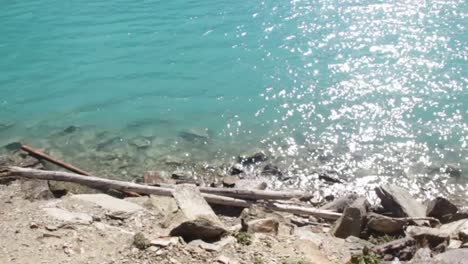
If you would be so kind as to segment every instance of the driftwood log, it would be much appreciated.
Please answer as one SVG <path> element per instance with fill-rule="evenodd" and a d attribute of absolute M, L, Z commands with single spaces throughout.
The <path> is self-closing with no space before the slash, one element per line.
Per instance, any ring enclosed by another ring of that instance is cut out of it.
<path fill-rule="evenodd" d="M 43 159 L 48 161 L 61 167 L 78 174 L 85 175 L 91 175 L 89 172 L 85 171 L 65 162 L 55 158 L 41 151 L 31 147 L 25 144 L 20 144 L 20 148 L 25 151 L 29 153 L 31 155 L 40 159 Z"/>
<path fill-rule="evenodd" d="M 22 177 L 49 180 L 72 182 L 81 184 L 98 189 L 113 189 L 124 192 L 130 192 L 142 194 L 149 194 L 170 195 L 170 193 L 175 186 L 165 185 L 161 187 L 144 185 L 122 181 L 112 180 L 90 175 L 84 176 L 72 173 L 57 171 L 48 171 L 17 167 L 11 167 L 13 166 L 3 168 L 4 173 L 7 172 L 11 177 L 13 175 Z M 310 197 L 308 193 L 298 192 L 270 191 L 262 190 L 251 190 L 228 188 L 230 189 L 204 187 L 200 187 L 200 192 L 235 198 L 254 200 L 286 200 L 296 198 Z M 2 172 L 0 171 L 0 176 Z"/>
<path fill-rule="evenodd" d="M 173 196 L 173 188 L 151 186 L 122 181 L 107 179 L 94 176 L 85 176 L 73 173 L 57 171 L 48 171 L 10 166 L 0 167 L 0 177 L 8 177 L 13 176 L 34 179 L 60 181 L 77 183 L 90 187 L 103 190 L 112 189 L 124 192 L 130 192 L 142 194 L 150 194 L 164 196 Z M 279 192 L 276 196 L 275 191 L 227 189 L 224 191 L 217 191 L 217 195 L 206 192 L 216 188 L 199 188 L 208 203 L 248 208 L 257 200 L 264 200 L 287 199 L 284 192 Z M 268 205 L 271 209 L 281 211 L 304 215 L 312 215 L 326 219 L 335 220 L 339 218 L 342 214 L 330 211 L 300 206 L 279 204 L 280 203 L 269 203 Z M 296 196 L 291 198 L 298 198 Z M 249 198 L 251 200 L 244 200 Z M 306 195 L 300 196 L 305 197 Z"/>

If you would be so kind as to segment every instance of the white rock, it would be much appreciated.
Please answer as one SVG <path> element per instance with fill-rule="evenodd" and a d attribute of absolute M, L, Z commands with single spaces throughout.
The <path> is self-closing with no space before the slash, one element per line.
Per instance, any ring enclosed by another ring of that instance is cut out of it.
<path fill-rule="evenodd" d="M 82 201 L 94 203 L 104 209 L 109 211 L 113 213 L 124 213 L 129 214 L 134 213 L 141 210 L 144 210 L 144 208 L 136 204 L 104 194 L 80 194 L 71 196 L 72 199 L 77 199 Z"/>
<path fill-rule="evenodd" d="M 89 215 L 84 213 L 71 212 L 58 208 L 43 208 L 44 211 L 50 216 L 56 219 L 67 223 L 74 224 L 91 224 L 93 221 L 92 216 Z"/>

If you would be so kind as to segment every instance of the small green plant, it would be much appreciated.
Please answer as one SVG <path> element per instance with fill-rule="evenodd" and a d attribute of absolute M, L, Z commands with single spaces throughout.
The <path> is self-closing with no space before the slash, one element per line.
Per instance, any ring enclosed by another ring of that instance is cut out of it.
<path fill-rule="evenodd" d="M 254 264 L 264 264 L 264 262 L 262 258 L 258 256 L 257 255 L 254 259 Z"/>
<path fill-rule="evenodd" d="M 387 235 L 386 234 L 382 236 L 377 236 L 371 235 L 373 236 L 369 237 L 368 241 L 373 244 L 376 245 L 384 244 L 397 239 L 402 238 L 401 236 L 395 235 L 397 236 L 393 236 Z"/>
<path fill-rule="evenodd" d="M 134 235 L 134 238 L 133 245 L 137 248 L 141 250 L 143 250 L 149 247 L 150 245 L 150 241 L 145 237 L 143 233 L 139 232 Z"/>
<path fill-rule="evenodd" d="M 376 255 L 371 252 L 370 251 L 367 247 L 365 247 L 362 254 L 354 256 L 352 256 L 350 261 L 347 262 L 347 264 L 379 264 L 381 263 L 381 259 Z"/>
<path fill-rule="evenodd" d="M 233 234 L 233 235 L 237 240 L 237 242 L 243 245 L 247 245 L 247 246 L 252 244 L 252 238 L 250 234 L 246 232 L 241 232 L 243 231 Z"/>

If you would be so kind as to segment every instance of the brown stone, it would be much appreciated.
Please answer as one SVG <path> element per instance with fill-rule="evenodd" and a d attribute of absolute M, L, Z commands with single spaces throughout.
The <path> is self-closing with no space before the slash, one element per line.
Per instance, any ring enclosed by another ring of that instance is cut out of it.
<path fill-rule="evenodd" d="M 367 218 L 367 228 L 370 230 L 378 232 L 385 234 L 394 234 L 398 233 L 403 232 L 406 221 L 401 219 L 389 217 L 373 213 L 370 213 Z"/>
<path fill-rule="evenodd" d="M 249 221 L 247 222 L 243 222 L 243 227 L 242 229 L 250 233 L 271 233 L 278 234 L 279 224 L 278 218 L 270 217 L 268 218 L 258 219 Z"/>

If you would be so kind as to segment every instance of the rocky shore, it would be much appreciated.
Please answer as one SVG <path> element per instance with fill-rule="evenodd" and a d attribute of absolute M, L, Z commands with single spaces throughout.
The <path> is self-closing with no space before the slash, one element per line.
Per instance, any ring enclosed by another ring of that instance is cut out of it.
<path fill-rule="evenodd" d="M 468 263 L 468 209 L 465 204 L 454 203 L 442 197 L 424 201 L 416 199 L 406 190 L 393 184 L 380 185 L 367 195 L 352 193 L 332 193 L 323 197 L 310 197 L 301 201 L 293 199 L 280 202 L 285 205 L 298 204 L 336 214 L 336 218 L 331 219 L 302 213 L 290 213 L 280 212 L 267 206 L 268 202 L 256 201 L 248 208 L 217 205 L 209 205 L 203 197 L 199 188 L 208 182 L 183 171 L 168 174 L 157 171 L 147 171 L 140 180 L 141 184 L 152 185 L 170 184 L 175 186 L 172 197 L 149 195 L 137 197 L 124 197 L 121 192 L 96 190 L 71 183 L 25 179 L 21 177 L 0 177 L 0 228 L 2 235 L 0 242 L 0 263 L 225 263 L 293 263 Z M 238 157 L 237 165 L 231 167 L 228 173 L 210 184 L 227 189 L 262 190 L 272 186 L 259 179 L 248 179 L 243 176 L 246 166 L 266 161 L 266 157 L 262 152 Z M 9 155 L 0 157 L 0 166 L 15 166 L 40 169 L 50 168 L 50 164 L 20 151 L 14 151 Z M 262 174 L 285 177 L 277 166 L 268 164 L 263 166 Z M 325 174 L 320 176 L 320 180 L 329 184 L 338 183 L 340 179 Z"/>

